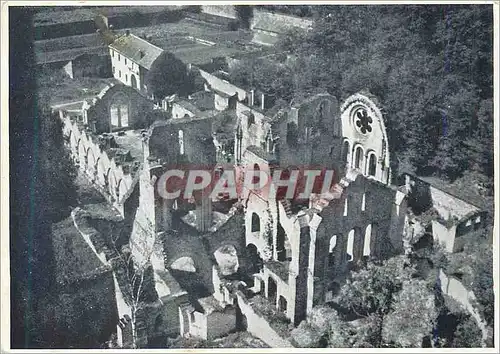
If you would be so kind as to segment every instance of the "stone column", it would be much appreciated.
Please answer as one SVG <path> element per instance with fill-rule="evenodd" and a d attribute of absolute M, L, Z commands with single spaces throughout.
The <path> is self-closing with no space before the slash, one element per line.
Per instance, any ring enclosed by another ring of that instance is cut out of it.
<path fill-rule="evenodd" d="M 213 216 L 212 211 L 212 202 L 209 191 L 204 191 L 201 196 L 201 200 L 197 203 L 196 208 L 196 222 L 198 230 L 203 231 L 207 231 L 212 225 Z"/>

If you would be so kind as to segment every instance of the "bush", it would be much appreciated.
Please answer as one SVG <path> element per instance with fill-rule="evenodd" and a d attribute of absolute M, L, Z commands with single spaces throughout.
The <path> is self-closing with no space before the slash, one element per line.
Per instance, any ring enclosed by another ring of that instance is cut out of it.
<path fill-rule="evenodd" d="M 481 347 L 481 343 L 482 333 L 475 320 L 470 316 L 464 316 L 460 323 L 457 327 L 454 333 L 454 338 L 451 346 L 455 348 L 476 348 Z"/>

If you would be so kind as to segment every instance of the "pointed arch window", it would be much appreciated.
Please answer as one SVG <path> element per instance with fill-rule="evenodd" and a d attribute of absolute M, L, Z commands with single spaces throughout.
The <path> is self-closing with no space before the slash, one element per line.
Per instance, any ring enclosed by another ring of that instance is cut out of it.
<path fill-rule="evenodd" d="M 361 146 L 358 146 L 355 151 L 354 162 L 354 168 L 360 169 L 362 168 L 363 152 Z"/>
<path fill-rule="evenodd" d="M 350 162 L 349 161 L 350 155 L 350 148 L 351 150 L 350 144 L 348 140 L 345 140 L 342 146 L 342 161 L 346 163 Z"/>
<path fill-rule="evenodd" d="M 371 176 L 375 176 L 376 174 L 376 167 L 377 159 L 374 153 L 372 153 L 369 155 L 368 162 L 367 171 L 367 175 Z"/>
<path fill-rule="evenodd" d="M 348 236 L 347 245 L 347 249 L 346 254 L 347 252 L 348 260 L 349 262 L 353 260 L 354 258 L 354 251 L 353 253 L 354 247 L 354 242 L 355 230 L 353 229 L 349 232 Z"/>
<path fill-rule="evenodd" d="M 329 253 L 328 262 L 329 266 L 333 266 L 335 263 L 335 257 L 334 252 L 337 242 L 337 236 L 335 235 L 331 237 L 329 245 Z"/>
<path fill-rule="evenodd" d="M 260 232 L 260 217 L 254 212 L 253 214 L 252 212 L 251 225 L 251 231 L 254 232 Z"/>

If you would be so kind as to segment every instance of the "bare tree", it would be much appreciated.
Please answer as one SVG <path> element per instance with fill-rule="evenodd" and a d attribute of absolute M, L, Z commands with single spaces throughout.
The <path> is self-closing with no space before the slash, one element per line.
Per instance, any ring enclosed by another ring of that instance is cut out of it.
<path fill-rule="evenodd" d="M 110 261 L 117 276 L 119 285 L 126 302 L 130 306 L 131 318 L 132 340 L 132 349 L 138 348 L 138 339 L 137 316 L 143 302 L 147 299 L 145 295 L 145 274 L 153 250 L 149 251 L 145 261 L 140 264 L 134 261 L 132 253 L 128 244 L 124 245 L 120 247 L 118 243 L 120 237 L 120 233 L 111 232 L 110 238 L 113 249 L 114 256 Z"/>

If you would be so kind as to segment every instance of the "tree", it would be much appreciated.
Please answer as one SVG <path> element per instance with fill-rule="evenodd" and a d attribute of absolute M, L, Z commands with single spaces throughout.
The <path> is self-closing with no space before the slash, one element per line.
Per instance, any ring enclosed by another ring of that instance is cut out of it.
<path fill-rule="evenodd" d="M 75 171 L 69 162 L 69 156 L 64 146 L 59 118 L 52 115 L 37 93 L 36 66 L 33 50 L 32 8 L 13 8 L 9 10 L 10 42 L 19 44 L 10 47 L 9 94 L 9 126 L 10 218 L 11 344 L 13 348 L 43 348 L 55 338 L 53 332 L 43 328 L 44 306 L 54 289 L 54 278 L 51 233 L 51 223 L 61 219 L 70 212 L 68 207 L 75 203 L 72 185 Z"/>
<path fill-rule="evenodd" d="M 113 255 L 110 261 L 117 279 L 125 301 L 130 308 L 132 336 L 132 348 L 135 349 L 139 347 L 138 320 L 144 303 L 156 301 L 158 296 L 154 288 L 154 284 L 152 281 L 151 266 L 149 262 L 152 252 L 147 255 L 145 262 L 134 262 L 134 258 L 128 245 L 122 245 L 121 236 L 122 234 L 118 228 L 111 228 L 109 238 Z"/>
<path fill-rule="evenodd" d="M 412 279 L 403 283 L 402 290 L 393 296 L 393 302 L 391 306 L 391 311 L 385 316 L 382 327 L 382 337 L 384 342 L 389 343 L 394 343 L 399 347 L 421 347 L 424 338 L 430 334 L 435 325 L 438 313 L 436 310 L 434 302 L 434 294 L 427 287 L 427 283 L 423 280 Z"/>
<path fill-rule="evenodd" d="M 240 26 L 247 29 L 250 28 L 251 18 L 252 20 L 253 14 L 253 6 L 249 5 L 235 5 L 235 9 Z"/>
<path fill-rule="evenodd" d="M 244 59 L 232 68 L 230 72 L 230 81 L 239 86 L 247 88 L 254 88 L 264 93 L 266 98 L 267 105 L 271 105 L 281 99 L 285 101 L 290 102 L 296 89 L 294 91 L 293 73 L 290 67 L 270 60 L 265 58 L 259 58 L 257 59 Z"/>
<path fill-rule="evenodd" d="M 381 263 L 375 264 L 369 263 L 365 269 L 352 273 L 350 278 L 342 288 L 336 298 L 336 302 L 347 311 L 357 316 L 358 320 L 350 322 L 351 341 L 349 346 L 366 347 L 380 347 L 395 346 L 399 347 L 414 346 L 420 347 L 424 337 L 430 334 L 437 316 L 437 312 L 434 303 L 434 294 L 426 281 L 412 278 L 416 275 L 414 268 L 405 256 L 398 256 Z M 336 323 L 339 332 L 346 331 L 343 323 Z M 333 347 L 339 344 L 336 337 L 328 344 Z M 406 316 L 409 312 L 412 316 Z"/>
<path fill-rule="evenodd" d="M 367 267 L 357 272 L 353 272 L 350 277 L 340 291 L 336 298 L 339 305 L 350 310 L 359 316 L 367 316 L 374 313 L 383 315 L 389 312 L 394 294 L 400 290 L 404 281 L 409 280 L 414 270 L 405 256 L 398 256 L 378 264 L 368 262 Z"/>
<path fill-rule="evenodd" d="M 44 192 L 45 196 L 43 205 L 46 209 L 46 217 L 52 222 L 57 222 L 68 216 L 71 210 L 77 203 L 77 190 L 74 182 L 76 177 L 77 171 L 75 166 L 71 159 L 69 149 L 64 143 L 62 128 L 62 123 L 57 113 L 50 112 L 48 108 L 42 104 L 38 111 L 40 116 L 40 145 L 39 149 L 40 155 L 41 179 L 40 183 L 44 185 Z"/>
<path fill-rule="evenodd" d="M 158 101 L 169 95 L 176 94 L 183 96 L 191 92 L 193 87 L 193 77 L 188 73 L 187 66 L 170 52 L 164 51 L 153 63 L 150 69 L 146 75 L 146 82 L 148 89 Z"/>
<path fill-rule="evenodd" d="M 463 315 L 454 333 L 454 337 L 451 346 L 455 348 L 478 348 L 482 347 L 481 339 L 482 337 L 482 333 L 476 322 L 472 317 L 468 315 Z"/>
<path fill-rule="evenodd" d="M 307 86 L 320 87 L 342 100 L 348 95 L 366 89 L 379 98 L 386 122 L 391 153 L 400 161 L 393 161 L 393 167 L 398 169 L 398 162 L 419 174 L 436 174 L 453 180 L 471 167 L 471 160 L 485 173 L 492 173 L 491 146 L 492 140 L 486 129 L 491 131 L 492 117 L 487 100 L 492 98 L 492 6 L 405 5 L 401 6 L 318 6 L 313 28 L 300 41 L 295 33 L 285 35 L 281 43 L 294 59 L 293 80 Z"/>
<path fill-rule="evenodd" d="M 494 326 L 494 307 L 495 301 L 493 277 L 493 253 L 490 244 L 486 243 L 478 247 L 474 257 L 475 261 L 472 266 L 473 279 L 472 280 L 472 289 L 477 299 L 480 311 L 489 326 Z"/>
<path fill-rule="evenodd" d="M 470 154 L 471 168 L 489 177 L 493 177 L 494 164 L 493 129 L 493 100 L 489 98 L 481 101 L 472 126 L 473 135 L 467 139 L 467 146 L 470 150 Z"/>

